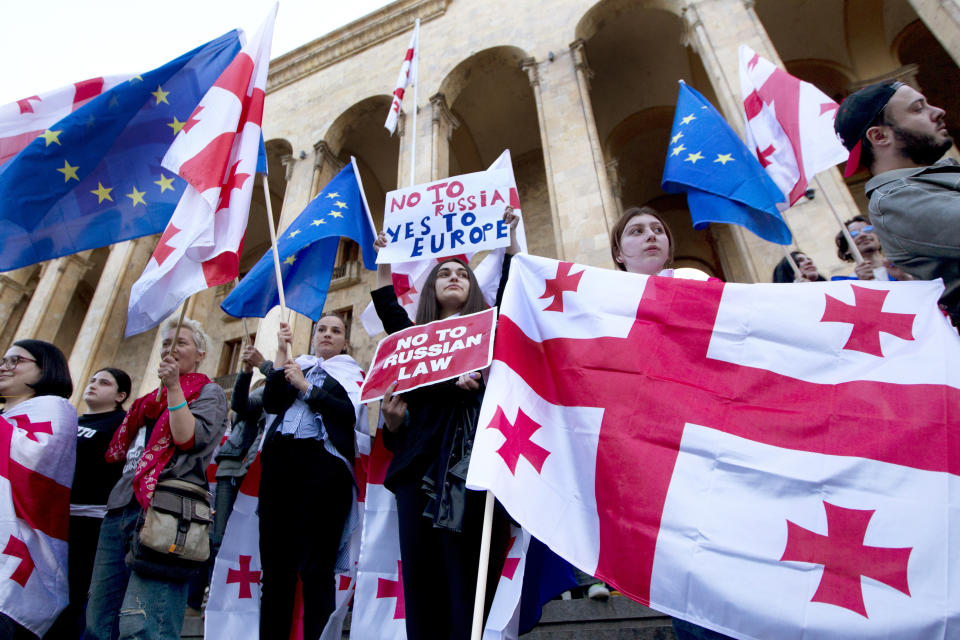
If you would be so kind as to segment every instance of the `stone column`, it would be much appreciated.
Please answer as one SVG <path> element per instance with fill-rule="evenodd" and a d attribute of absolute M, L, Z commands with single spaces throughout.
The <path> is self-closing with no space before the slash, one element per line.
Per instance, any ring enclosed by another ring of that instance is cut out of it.
<path fill-rule="evenodd" d="M 585 43 L 581 38 L 570 44 L 579 92 L 580 102 L 587 130 L 593 164 L 597 177 L 606 226 L 609 231 L 614 225 L 619 216 L 619 211 L 607 173 L 606 162 L 598 132 L 590 94 L 590 80 L 593 75 L 586 58 Z"/>
<path fill-rule="evenodd" d="M 550 145 L 538 71 L 538 64 L 533 57 L 522 60 L 522 68 L 527 74 L 534 95 L 537 112 L 548 194 L 556 252 L 558 260 L 564 260 L 563 239 L 557 203 L 550 149 Z"/>
<path fill-rule="evenodd" d="M 314 156 L 313 175 L 309 195 L 311 199 L 343 168 L 344 164 L 333 152 L 325 140 L 321 140 L 314 144 Z M 289 183 L 293 175 L 295 162 L 285 163 L 286 171 L 285 179 Z"/>
<path fill-rule="evenodd" d="M 437 180 L 449 176 L 450 170 L 450 141 L 453 131 L 460 126 L 460 121 L 448 108 L 444 94 L 438 93 L 430 98 L 431 108 L 431 181 Z"/>
<path fill-rule="evenodd" d="M 783 63 L 753 8 L 752 0 L 691 0 L 683 11 L 686 43 L 700 56 L 717 98 L 717 106 L 727 121 L 743 137 L 745 127 L 739 83 L 739 46 L 744 43 L 782 68 Z M 839 229 L 828 203 L 827 198 L 842 219 L 848 219 L 857 213 L 857 208 L 838 170 L 833 168 L 818 175 L 819 184 L 809 175 L 810 186 L 817 190 L 817 197 L 809 201 L 802 200 L 783 215 L 794 234 L 795 244 L 810 255 L 824 275 L 833 273 L 842 268 L 833 248 L 832 239 Z M 720 258 L 727 278 L 732 281 L 748 282 L 769 281 L 774 266 L 783 256 L 783 249 L 777 245 L 764 241 L 741 227 L 733 225 L 714 225 L 714 234 L 720 247 Z"/>
<path fill-rule="evenodd" d="M 33 288 L 30 284 L 31 279 L 36 271 L 40 268 L 37 264 L 0 274 L 0 349 L 4 350 L 12 343 L 15 332 L 25 311 Z"/>
<path fill-rule="evenodd" d="M 960 0 L 909 0 L 910 4 L 929 30 L 938 40 L 956 64 L 960 65 Z"/>
<path fill-rule="evenodd" d="M 87 251 L 55 259 L 44 264 L 44 271 L 16 332 L 14 340 L 33 338 L 52 342 L 58 331 L 64 315 L 79 282 L 90 265 L 88 258 L 91 252 Z"/>
<path fill-rule="evenodd" d="M 398 113 L 396 131 L 395 135 L 399 137 L 398 152 L 397 175 L 397 189 L 402 188 L 408 184 L 404 182 L 405 159 L 409 154 L 409 150 L 405 145 L 407 141 L 406 136 L 405 112 L 401 110 Z"/>

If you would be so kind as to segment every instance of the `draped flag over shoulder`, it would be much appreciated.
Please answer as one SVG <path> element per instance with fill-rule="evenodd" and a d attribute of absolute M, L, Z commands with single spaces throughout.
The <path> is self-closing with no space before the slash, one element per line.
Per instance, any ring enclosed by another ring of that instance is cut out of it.
<path fill-rule="evenodd" d="M 0 416 L 0 610 L 41 638 L 68 602 L 67 561 L 70 491 L 74 473 L 77 418 L 74 408 L 64 399 L 53 396 L 41 396 L 24 401 Z"/>
<path fill-rule="evenodd" d="M 0 219 L 3 223 L 4 242 L 0 243 L 0 272 L 85 250 L 163 231 L 184 191 L 185 181 L 161 167 L 161 160 L 193 109 L 240 49 L 239 32 L 233 31 L 141 76 L 97 78 L 0 107 Z"/>
<path fill-rule="evenodd" d="M 782 195 L 778 187 L 764 171 L 756 159 L 713 106 L 693 88 L 681 82 L 662 182 L 663 190 L 673 193 L 686 192 L 688 203 L 695 230 L 718 222 L 741 225 L 767 241 L 785 245 L 792 243 L 792 235 L 776 206 Z"/>
<path fill-rule="evenodd" d="M 409 84 L 417 82 L 417 77 L 419 49 L 419 19 L 415 22 L 415 27 L 401 66 L 388 115 L 384 125 L 391 135 L 395 132 L 398 118 L 405 92 Z"/>
<path fill-rule="evenodd" d="M 259 547 L 259 492 L 261 472 L 261 460 L 259 452 L 243 480 L 218 553 L 211 578 L 209 598 L 206 607 L 204 637 L 208 640 L 259 640 L 259 630 L 262 571 Z M 341 542 L 335 569 L 336 596 L 335 607 L 321 636 L 321 640 L 339 640 L 342 636 L 342 626 L 355 588 L 363 512 L 363 489 L 366 485 L 368 459 L 370 454 L 370 435 L 357 432 L 357 450 L 353 470 L 355 485 L 354 500 Z M 363 372 L 350 356 L 335 356 L 322 362 L 320 366 L 343 386 L 354 407 L 357 424 L 365 426 L 368 421 L 366 406 L 359 403 L 359 395 Z M 291 637 L 297 637 L 302 616 L 302 601 L 298 598 L 299 612 L 295 610 Z M 275 417 L 268 414 L 268 423 Z"/>
<path fill-rule="evenodd" d="M 739 49 L 739 75 L 746 120 L 746 145 L 753 150 L 764 169 L 783 193 L 782 209 L 792 206 L 805 193 L 809 180 L 817 173 L 846 160 L 849 154 L 834 131 L 834 121 L 839 105 L 810 83 L 802 81 L 761 57 L 747 45 L 741 45 Z"/>
<path fill-rule="evenodd" d="M 267 171 L 261 126 L 273 28 L 277 8 L 275 4 L 265 22 L 204 96 L 185 123 L 163 160 L 163 166 L 188 182 L 181 199 L 142 275 L 131 289 L 126 330 L 127 337 L 157 325 L 189 296 L 201 290 L 234 280 L 239 272 L 239 257 L 245 232 L 256 173 Z"/>
<path fill-rule="evenodd" d="M 941 282 L 829 282 L 798 285 L 730 284 L 635 275 L 518 254 L 514 259 L 500 314 L 494 359 L 480 416 L 466 485 L 491 490 L 519 524 L 575 565 L 653 608 L 738 638 L 872 639 L 917 638 L 944 640 L 960 634 L 960 569 L 955 548 L 960 517 L 955 498 L 960 487 L 960 440 L 954 435 L 960 414 L 960 339 L 936 306 Z"/>
<path fill-rule="evenodd" d="M 316 321 L 321 317 L 341 237 L 350 238 L 360 245 L 363 262 L 366 269 L 375 270 L 374 227 L 362 188 L 356 162 L 352 159 L 307 206 L 301 214 L 284 230 L 277 242 L 286 303 L 290 308 Z M 264 317 L 279 301 L 272 248 L 258 262 L 221 304 L 221 308 L 230 315 L 237 317 Z"/>
<path fill-rule="evenodd" d="M 410 317 L 414 319 L 421 289 L 431 269 L 437 264 L 436 260 L 427 259 L 392 264 L 392 281 L 398 300 Z M 501 268 L 506 248 L 500 248 L 492 251 L 484 258 L 474 271 L 487 303 L 494 305 L 501 275 Z M 526 252 L 527 246 L 521 206 L 513 174 L 511 154 L 508 148 L 501 154 L 487 170 L 507 170 L 511 171 L 510 205 L 520 218 L 516 231 L 520 252 Z M 361 321 L 369 335 L 374 336 L 385 331 L 371 302 L 361 314 Z M 473 254 L 468 254 L 467 259 L 472 258 Z"/>

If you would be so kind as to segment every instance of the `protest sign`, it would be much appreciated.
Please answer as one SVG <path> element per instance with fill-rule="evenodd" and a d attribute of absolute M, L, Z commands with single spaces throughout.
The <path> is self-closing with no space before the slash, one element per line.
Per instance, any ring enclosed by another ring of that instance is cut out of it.
<path fill-rule="evenodd" d="M 378 345 L 361 390 L 361 403 L 380 399 L 389 385 L 398 381 L 394 394 L 457 377 L 461 374 L 485 368 L 491 363 L 496 319 L 496 307 L 474 314 L 449 318 L 424 325 L 417 325 L 385 337 Z"/>
<path fill-rule="evenodd" d="M 511 170 L 488 170 L 442 179 L 429 183 L 389 192 L 386 198 L 383 230 L 388 238 L 388 245 L 378 252 L 377 264 L 445 257 L 508 246 L 510 242 L 508 225 L 502 219 L 506 205 L 510 205 L 510 190 L 513 183 Z"/>

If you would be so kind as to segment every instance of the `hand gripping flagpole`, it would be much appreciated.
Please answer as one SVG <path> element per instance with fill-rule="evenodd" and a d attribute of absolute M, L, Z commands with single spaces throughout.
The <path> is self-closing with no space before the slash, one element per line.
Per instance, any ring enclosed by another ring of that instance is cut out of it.
<path fill-rule="evenodd" d="M 481 551 L 478 570 L 472 629 L 471 640 L 481 640 L 483 632 L 483 623 L 486 594 L 486 588 L 490 554 L 494 505 L 494 494 L 488 490 L 486 496 L 481 543 Z"/>
<path fill-rule="evenodd" d="M 189 297 L 181 304 L 181 312 L 176 327 L 172 343 L 171 350 L 175 349 L 178 343 L 179 334 L 181 329 L 190 297 Z M 158 402 L 160 401 L 163 389 L 162 380 L 160 386 L 159 384 L 155 401 Z"/>

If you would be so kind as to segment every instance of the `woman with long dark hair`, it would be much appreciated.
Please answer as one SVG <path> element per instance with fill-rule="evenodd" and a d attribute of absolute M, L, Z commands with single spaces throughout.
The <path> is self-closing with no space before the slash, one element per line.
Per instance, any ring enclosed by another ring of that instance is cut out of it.
<path fill-rule="evenodd" d="M 73 390 L 66 358 L 59 348 L 45 341 L 28 339 L 15 342 L 0 359 L 0 396 L 4 401 L 0 422 L 0 455 L 31 473 L 8 474 L 8 488 L 0 499 L 7 502 L 1 507 L 8 516 L 0 519 L 0 538 L 7 547 L 21 546 L 3 565 L 15 585 L 0 591 L 0 637 L 21 640 L 44 635 L 68 601 L 68 583 L 61 563 L 67 560 L 69 502 L 66 490 L 73 477 L 76 452 L 77 413 L 68 400 Z M 32 559 L 29 571 L 20 570 L 28 560 L 16 560 L 18 555 Z"/>
<path fill-rule="evenodd" d="M 387 393 L 382 404 L 385 443 L 394 455 L 383 484 L 396 495 L 407 636 L 409 640 L 461 639 L 470 636 L 484 506 L 484 493 L 466 490 L 463 483 L 483 394 L 483 381 L 479 372 L 473 372 L 452 380 L 418 388 L 397 396 Z M 443 259 L 431 270 L 421 291 L 416 317 L 416 325 L 487 309 L 473 270 L 460 258 Z M 371 293 L 375 307 L 387 333 L 393 333 L 414 325 L 398 302 L 391 281 L 390 265 L 381 265 L 378 271 L 378 288 Z M 507 250 L 502 274 L 506 276 L 511 256 L 518 251 L 515 228 L 519 218 L 508 208 L 504 218 L 511 228 L 511 245 Z M 381 233 L 375 246 L 386 247 L 386 235 Z M 500 572 L 492 570 L 489 575 L 496 579 Z"/>

